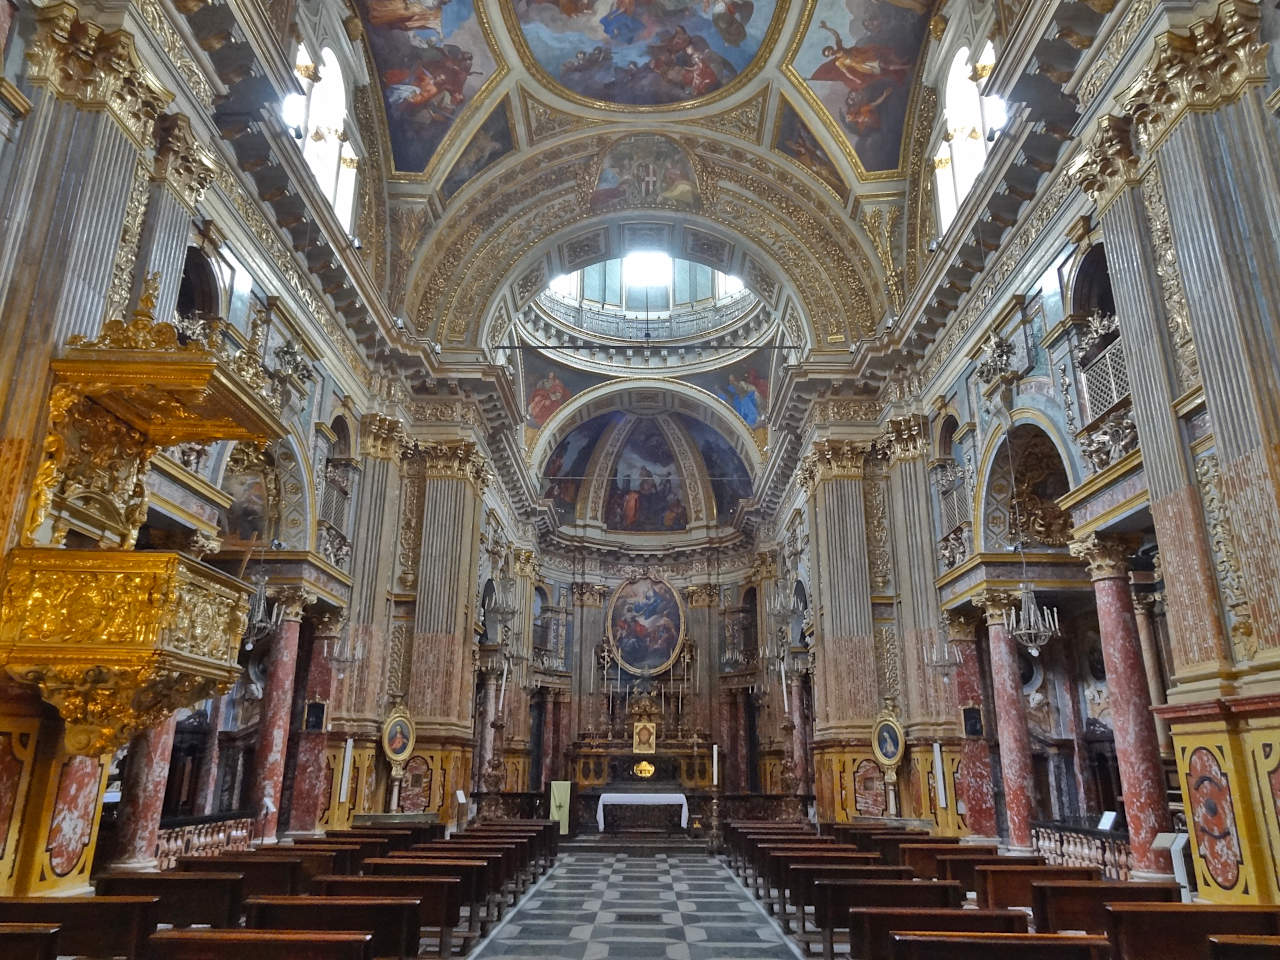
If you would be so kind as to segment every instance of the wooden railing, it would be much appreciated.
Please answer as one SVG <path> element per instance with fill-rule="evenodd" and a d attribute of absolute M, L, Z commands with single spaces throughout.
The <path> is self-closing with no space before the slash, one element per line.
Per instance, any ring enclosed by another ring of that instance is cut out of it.
<path fill-rule="evenodd" d="M 212 816 L 179 818 L 162 822 L 157 847 L 158 868 L 162 870 L 170 869 L 176 864 L 176 857 L 190 855 L 212 855 L 225 851 L 249 849 L 254 833 L 254 819 L 241 811 Z"/>
<path fill-rule="evenodd" d="M 1032 835 L 1036 853 L 1044 857 L 1047 863 L 1071 866 L 1093 866 L 1099 868 L 1106 879 L 1129 880 L 1132 867 L 1132 856 L 1127 834 L 1121 831 L 1108 831 L 1056 822 L 1040 822 L 1033 824 Z"/>

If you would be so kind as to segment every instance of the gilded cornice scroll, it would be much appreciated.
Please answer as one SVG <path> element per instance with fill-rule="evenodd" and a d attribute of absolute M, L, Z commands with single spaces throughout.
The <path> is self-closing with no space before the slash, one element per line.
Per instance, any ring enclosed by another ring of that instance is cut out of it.
<path fill-rule="evenodd" d="M 1150 231 L 1156 273 L 1160 280 L 1166 325 L 1174 348 L 1175 372 L 1179 386 L 1184 393 L 1200 382 L 1198 355 L 1191 330 L 1190 311 L 1187 301 L 1165 193 L 1164 181 L 1159 167 L 1153 165 L 1142 178 L 1141 191 Z"/>
<path fill-rule="evenodd" d="M 160 46 L 175 70 L 203 108 L 211 114 L 214 109 L 214 91 L 202 69 L 193 59 L 182 36 L 169 20 L 159 0 L 132 0 L 133 5 L 138 11 L 142 20 L 157 38 Z"/>
<path fill-rule="evenodd" d="M 377 460 L 394 460 L 399 458 L 401 450 L 405 442 L 404 423 L 397 418 L 371 412 L 360 419 L 360 456 Z"/>
<path fill-rule="evenodd" d="M 866 457 L 871 451 L 870 444 L 860 441 L 827 439 L 815 441 L 812 450 L 803 457 L 797 470 L 799 480 L 805 491 L 812 492 L 822 482 L 843 478 L 860 480 L 864 476 Z"/>
<path fill-rule="evenodd" d="M 893 205 L 888 207 L 863 208 L 859 215 L 859 224 L 868 236 L 881 266 L 889 302 L 896 312 L 902 309 L 905 297 L 902 268 L 897 264 L 896 251 L 898 247 L 897 230 L 902 212 L 901 207 Z"/>
<path fill-rule="evenodd" d="M 528 133 L 530 146 L 536 146 L 564 134 L 583 129 L 601 122 L 582 115 L 580 112 L 566 112 L 549 105 L 536 98 L 522 86 L 519 88 L 521 108 Z"/>
<path fill-rule="evenodd" d="M 928 147 L 937 114 L 937 91 L 931 87 L 921 87 L 912 130 L 909 158 L 909 187 L 907 197 L 905 279 L 908 290 L 919 280 L 921 252 L 926 250 L 933 231 L 933 203 L 935 184 L 933 165 L 929 161 Z"/>
<path fill-rule="evenodd" d="M 197 204 L 212 181 L 215 171 L 211 154 L 194 135 L 188 118 L 182 114 L 165 114 L 158 119 L 155 126 L 155 156 L 152 179 L 167 181 L 187 208 L 194 214 Z"/>
<path fill-rule="evenodd" d="M 365 154 L 360 160 L 361 172 L 359 179 L 359 210 L 356 233 L 361 240 L 365 258 L 378 286 L 387 282 L 388 214 L 385 184 L 390 170 L 383 148 L 387 136 L 380 122 L 382 115 L 375 102 L 380 93 L 373 84 L 357 86 L 352 95 L 356 124 L 361 132 Z M 390 306 L 391 297 L 387 295 L 386 300 Z"/>
<path fill-rule="evenodd" d="M 883 404 L 877 399 L 869 398 L 826 397 L 815 401 L 812 408 L 811 421 L 814 425 L 826 425 L 857 423 L 873 423 L 878 420 Z"/>
<path fill-rule="evenodd" d="M 248 616 L 248 586 L 191 558 L 168 552 L 18 548 L 10 553 L 0 612 L 0 648 L 5 650 L 4 668 L 15 681 L 35 684 L 66 722 L 66 746 L 71 753 L 95 755 L 113 750 L 175 710 L 229 688 L 241 671 L 236 659 Z"/>
<path fill-rule="evenodd" d="M 1128 561 L 1133 552 L 1133 544 L 1122 537 L 1104 535 L 1095 532 L 1072 540 L 1068 545 L 1071 556 L 1085 561 L 1091 580 L 1100 580 L 1121 577 L 1128 578 Z"/>
<path fill-rule="evenodd" d="M 707 129 L 731 135 L 758 145 L 763 137 L 765 115 L 770 89 L 767 83 L 763 89 L 749 100 L 723 112 L 704 117 L 692 118 L 687 122 Z"/>
<path fill-rule="evenodd" d="M 137 53 L 133 36 L 125 30 L 106 31 L 101 25 L 80 18 L 75 6 L 66 2 L 35 8 L 36 33 L 26 52 L 29 79 L 33 86 L 46 89 L 59 99 L 73 103 L 82 110 L 109 112 L 139 150 L 148 149 L 152 143 L 153 125 L 173 96 L 143 64 Z"/>
<path fill-rule="evenodd" d="M 424 478 L 451 478 L 464 480 L 472 486 L 478 495 L 482 494 L 491 477 L 486 458 L 473 441 L 451 441 L 414 440 L 404 452 L 404 457 L 418 462 Z"/>

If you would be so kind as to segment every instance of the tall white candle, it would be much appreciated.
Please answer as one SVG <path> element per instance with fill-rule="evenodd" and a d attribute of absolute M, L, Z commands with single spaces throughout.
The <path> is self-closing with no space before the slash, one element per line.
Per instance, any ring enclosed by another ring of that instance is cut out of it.
<path fill-rule="evenodd" d="M 718 744 L 713 744 L 713 767 L 712 771 L 713 775 L 713 786 L 718 785 Z"/>
<path fill-rule="evenodd" d="M 505 688 L 507 680 L 508 662 L 504 659 L 504 664 L 497 710 L 499 715 L 501 715 L 505 697 Z"/>

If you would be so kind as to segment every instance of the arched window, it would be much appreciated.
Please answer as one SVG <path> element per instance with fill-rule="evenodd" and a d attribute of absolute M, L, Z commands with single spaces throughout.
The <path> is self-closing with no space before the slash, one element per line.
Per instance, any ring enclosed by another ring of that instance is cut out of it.
<path fill-rule="evenodd" d="M 313 62 L 303 46 L 298 47 L 294 70 L 302 80 L 304 95 L 285 104 L 286 122 L 301 134 L 303 155 L 322 192 L 333 208 L 344 229 L 350 229 L 354 203 L 358 159 L 348 140 L 346 128 L 347 104 L 346 84 L 336 55 L 328 48 L 322 51 L 319 65 Z"/>
<path fill-rule="evenodd" d="M 971 65 L 969 48 L 961 48 L 953 59 L 946 78 L 944 109 L 945 128 L 941 142 L 934 156 L 940 226 L 944 231 L 954 218 L 961 204 L 978 178 L 995 141 L 994 132 L 1002 128 L 1006 121 L 1006 110 L 1000 98 L 983 96 L 980 89 L 994 65 L 994 47 L 988 42 L 976 64 Z"/>

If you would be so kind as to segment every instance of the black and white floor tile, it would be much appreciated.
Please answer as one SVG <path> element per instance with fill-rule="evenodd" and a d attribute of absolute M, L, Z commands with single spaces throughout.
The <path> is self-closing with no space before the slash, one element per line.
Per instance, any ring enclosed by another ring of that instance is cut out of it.
<path fill-rule="evenodd" d="M 474 956 L 479 960 L 529 958 L 571 960 L 791 960 L 800 955 L 721 862 L 705 855 L 644 856 L 575 853 L 564 855 L 544 881 L 523 900 Z"/>

